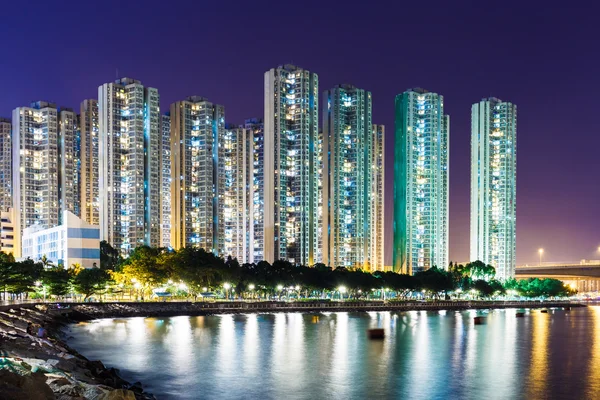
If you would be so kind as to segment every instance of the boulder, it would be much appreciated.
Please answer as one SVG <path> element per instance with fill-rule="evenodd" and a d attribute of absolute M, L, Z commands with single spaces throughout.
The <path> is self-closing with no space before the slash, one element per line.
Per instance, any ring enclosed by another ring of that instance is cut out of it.
<path fill-rule="evenodd" d="M 55 396 L 51 388 L 46 383 L 46 376 L 41 373 L 34 373 L 21 376 L 7 370 L 0 370 L 0 398 L 4 400 L 54 400 Z"/>
<path fill-rule="evenodd" d="M 136 400 L 135 394 L 132 391 L 124 389 L 116 389 L 101 395 L 96 399 L 98 400 Z"/>
<path fill-rule="evenodd" d="M 62 359 L 55 364 L 55 367 L 61 370 L 69 372 L 73 372 L 77 366 L 75 362 L 74 362 L 70 360 Z"/>
<path fill-rule="evenodd" d="M 89 361 L 88 363 L 88 367 L 92 372 L 94 375 L 98 375 L 99 374 L 106 369 L 104 365 L 101 361 L 97 360 L 99 361 Z"/>

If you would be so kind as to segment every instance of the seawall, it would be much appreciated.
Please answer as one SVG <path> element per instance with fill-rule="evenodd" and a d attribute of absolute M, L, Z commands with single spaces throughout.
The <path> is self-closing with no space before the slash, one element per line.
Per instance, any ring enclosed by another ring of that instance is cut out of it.
<path fill-rule="evenodd" d="M 291 302 L 146 302 L 96 303 L 83 303 L 71 304 L 64 311 L 71 320 L 82 321 L 103 318 L 148 317 L 164 317 L 184 315 L 209 315 L 229 313 L 261 313 L 284 312 L 337 312 L 384 311 L 445 310 L 490 309 L 515 308 L 542 308 L 565 307 L 579 307 L 584 305 L 579 303 L 564 301 L 460 301 L 414 302 L 350 301 L 333 302 L 329 301 Z"/>

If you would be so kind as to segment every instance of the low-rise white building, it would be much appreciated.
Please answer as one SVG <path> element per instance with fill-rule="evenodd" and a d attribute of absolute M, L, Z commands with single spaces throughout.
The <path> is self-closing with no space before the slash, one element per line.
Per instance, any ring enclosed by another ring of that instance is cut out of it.
<path fill-rule="evenodd" d="M 47 229 L 39 225 L 34 225 L 24 230 L 22 240 L 22 257 L 38 260 L 45 255 L 53 264 L 68 267 L 78 263 L 81 267 L 87 268 L 100 267 L 100 230 L 99 226 L 88 224 L 69 211 L 64 211 L 61 225 Z"/>

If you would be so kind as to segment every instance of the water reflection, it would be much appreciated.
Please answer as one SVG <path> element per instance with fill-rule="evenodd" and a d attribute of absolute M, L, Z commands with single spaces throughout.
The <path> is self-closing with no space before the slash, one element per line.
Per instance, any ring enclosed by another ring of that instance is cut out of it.
<path fill-rule="evenodd" d="M 587 391 L 588 398 L 598 398 L 600 395 L 600 306 L 590 307 L 591 315 L 591 322 L 590 327 L 592 340 L 590 341 L 591 347 L 591 355 L 589 365 L 590 367 L 587 382 L 588 382 Z"/>
<path fill-rule="evenodd" d="M 600 306 L 566 312 L 557 310 L 546 315 L 534 310 L 523 318 L 516 318 L 514 310 L 488 312 L 486 325 L 474 325 L 473 316 L 482 314 L 474 310 L 462 312 L 350 313 L 227 315 L 204 317 L 140 318 L 97 321 L 72 327 L 72 345 L 89 358 L 103 360 L 106 364 L 119 367 L 127 379 L 142 382 L 161 399 L 221 399 L 225 398 L 298 399 L 339 399 L 392 398 L 438 399 L 461 398 L 485 399 L 596 398 L 600 390 Z M 365 331 L 375 327 L 385 328 L 385 340 L 370 341 Z"/>
<path fill-rule="evenodd" d="M 547 389 L 548 369 L 548 325 L 551 317 L 550 314 L 544 314 L 539 312 L 531 313 L 531 316 L 533 325 L 531 333 L 532 342 L 531 351 L 531 362 L 527 384 L 528 394 L 529 398 L 541 398 Z"/>

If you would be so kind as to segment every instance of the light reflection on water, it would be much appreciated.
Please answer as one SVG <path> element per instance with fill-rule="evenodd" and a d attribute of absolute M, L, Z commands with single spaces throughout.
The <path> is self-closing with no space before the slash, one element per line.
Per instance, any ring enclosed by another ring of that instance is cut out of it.
<path fill-rule="evenodd" d="M 472 317 L 485 314 L 479 311 L 334 313 L 306 314 L 294 313 L 227 315 L 204 317 L 143 318 L 101 320 L 72 326 L 71 345 L 89 358 L 103 360 L 107 365 L 119 368 L 126 379 L 141 382 L 160 399 L 223 399 L 236 398 L 255 399 L 363 399 L 367 398 L 462 399 L 559 399 L 600 398 L 600 306 L 570 311 L 554 310 L 547 314 L 532 309 L 524 318 L 515 318 L 516 310 L 494 310 L 486 314 L 487 324 L 475 326 Z M 380 341 L 367 340 L 366 329 L 384 327 L 387 337 Z"/>

